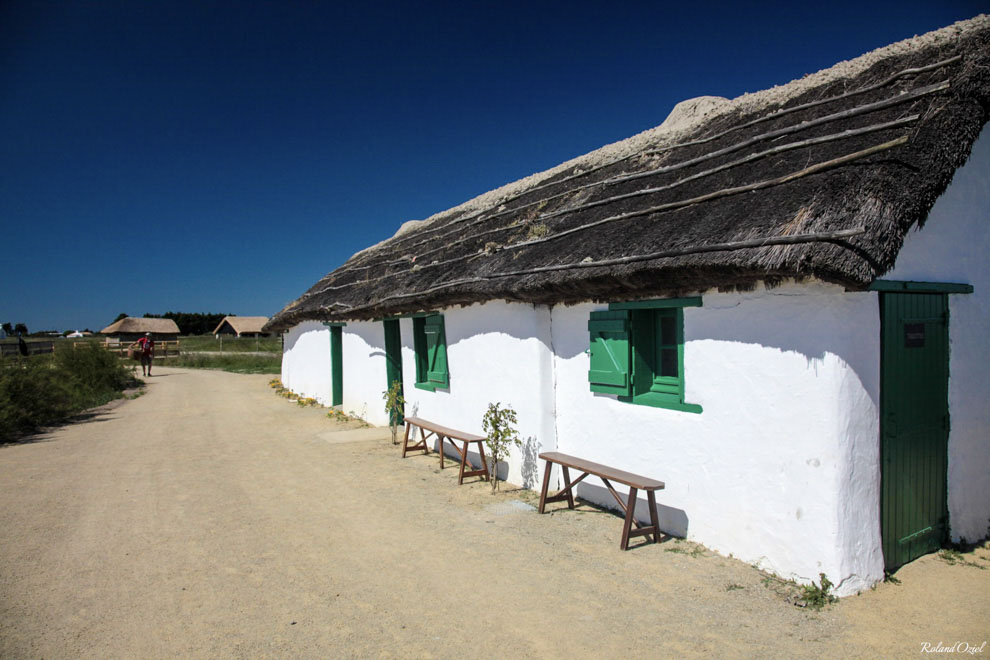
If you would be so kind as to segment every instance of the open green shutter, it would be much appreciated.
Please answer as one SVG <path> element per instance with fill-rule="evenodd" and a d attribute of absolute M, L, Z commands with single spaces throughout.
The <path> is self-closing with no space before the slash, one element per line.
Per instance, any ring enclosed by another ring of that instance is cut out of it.
<path fill-rule="evenodd" d="M 427 377 L 428 382 L 432 385 L 443 387 L 449 386 L 449 375 L 447 365 L 446 347 L 443 315 L 432 315 L 424 318 L 424 333 L 426 338 L 428 362 Z"/>
<path fill-rule="evenodd" d="M 591 391 L 596 392 L 631 396 L 629 312 L 625 310 L 592 312 L 588 325 L 590 336 L 590 360 L 589 379 Z"/>

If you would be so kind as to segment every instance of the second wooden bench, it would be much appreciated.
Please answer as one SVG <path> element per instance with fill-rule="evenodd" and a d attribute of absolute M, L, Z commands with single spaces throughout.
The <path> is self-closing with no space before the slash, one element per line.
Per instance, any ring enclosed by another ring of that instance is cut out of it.
<path fill-rule="evenodd" d="M 655 490 L 665 489 L 665 484 L 659 481 L 569 455 L 557 452 L 545 452 L 538 455 L 546 462 L 544 477 L 539 505 L 539 513 L 544 514 L 546 502 L 567 501 L 569 509 L 574 509 L 573 488 L 590 474 L 600 478 L 614 497 L 625 514 L 625 519 L 620 544 L 621 550 L 627 550 L 630 537 L 649 535 L 653 537 L 653 541 L 659 543 L 660 531 L 655 496 Z M 638 489 L 646 491 L 648 500 L 651 524 L 644 525 L 635 520 L 635 508 Z M 555 495 L 547 496 L 552 466 L 556 463 L 561 466 L 565 487 Z M 629 487 L 629 494 L 625 503 L 609 481 L 616 481 Z M 569 467 L 583 472 L 573 483 L 570 478 Z M 637 526 L 637 530 L 632 530 L 633 523 Z"/>
<path fill-rule="evenodd" d="M 437 437 L 440 457 L 440 468 L 444 469 L 444 456 L 443 445 L 444 441 L 449 441 L 458 452 L 460 459 L 460 471 L 458 480 L 459 486 L 465 477 L 476 476 L 481 476 L 487 481 L 491 481 L 484 449 L 485 436 L 480 436 L 460 431 L 440 425 L 415 416 L 404 418 L 405 428 L 402 457 L 406 457 L 408 451 L 422 450 L 429 454 L 429 446 L 427 442 L 431 437 Z M 468 448 L 473 443 L 477 444 L 481 460 L 481 469 L 467 470 L 467 456 Z M 413 428 L 419 428 L 420 440 L 410 445 L 410 440 L 414 433 Z M 463 443 L 463 447 L 458 447 L 457 442 Z"/>

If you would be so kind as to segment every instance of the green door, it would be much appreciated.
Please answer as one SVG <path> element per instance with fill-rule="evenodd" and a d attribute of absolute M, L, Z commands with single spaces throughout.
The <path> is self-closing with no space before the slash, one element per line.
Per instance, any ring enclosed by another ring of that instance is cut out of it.
<path fill-rule="evenodd" d="M 400 385 L 400 394 L 403 394 L 402 385 L 401 332 L 398 319 L 383 320 L 385 336 L 386 370 L 386 390 L 391 387 L 392 383 L 398 381 Z M 399 415 L 398 424 L 404 424 L 401 414 Z"/>
<path fill-rule="evenodd" d="M 881 293 L 881 506 L 882 546 L 887 570 L 892 570 L 924 554 L 937 550 L 947 537 L 948 519 L 947 507 L 948 371 L 948 295 L 937 293 Z"/>
<path fill-rule="evenodd" d="M 330 326 L 332 392 L 332 406 L 342 405 L 343 397 L 342 342 L 342 326 Z"/>

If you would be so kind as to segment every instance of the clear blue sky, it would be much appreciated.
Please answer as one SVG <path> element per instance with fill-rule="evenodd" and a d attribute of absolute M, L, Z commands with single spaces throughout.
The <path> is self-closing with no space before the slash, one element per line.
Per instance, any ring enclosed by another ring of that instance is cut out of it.
<path fill-rule="evenodd" d="M 0 321 L 24 322 L 30 330 L 103 328 L 121 311 L 135 316 L 172 311 L 272 315 L 356 251 L 390 236 L 402 222 L 428 216 L 506 183 L 660 124 L 677 101 L 701 95 L 732 97 L 788 81 L 881 46 L 979 14 L 987 6 L 974 1 L 744 2 L 437 2 L 207 1 L 0 0 Z"/>

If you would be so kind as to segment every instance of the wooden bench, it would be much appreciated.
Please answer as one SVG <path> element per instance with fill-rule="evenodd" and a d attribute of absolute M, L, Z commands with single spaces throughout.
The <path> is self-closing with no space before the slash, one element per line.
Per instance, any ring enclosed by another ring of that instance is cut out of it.
<path fill-rule="evenodd" d="M 449 441 L 460 454 L 460 468 L 458 484 L 462 484 L 465 477 L 478 476 L 483 476 L 485 480 L 491 481 L 483 444 L 487 437 L 455 430 L 426 420 L 418 417 L 404 417 L 405 428 L 402 457 L 405 458 L 409 451 L 422 450 L 429 454 L 428 438 L 434 437 L 438 439 L 440 460 L 440 467 L 444 470 L 444 456 L 443 445 L 444 441 Z M 467 470 L 467 454 L 469 445 L 476 442 L 480 454 L 482 467 L 476 470 Z M 410 441 L 414 427 L 419 429 L 420 441 L 411 445 Z M 457 442 L 463 443 L 463 448 L 458 447 Z"/>
<path fill-rule="evenodd" d="M 558 452 L 545 452 L 538 455 L 546 462 L 545 471 L 539 506 L 539 513 L 544 514 L 546 502 L 567 501 L 569 509 L 574 509 L 573 488 L 590 474 L 598 477 L 602 480 L 626 515 L 620 543 L 621 550 L 627 550 L 630 537 L 651 535 L 654 542 L 660 543 L 660 531 L 655 496 L 655 490 L 665 489 L 665 484 L 659 481 Z M 651 525 L 644 525 L 635 519 L 635 507 L 638 490 L 646 491 L 648 499 Z M 552 466 L 556 463 L 561 466 L 565 487 L 555 495 L 547 496 Z M 627 502 L 623 501 L 610 482 L 614 481 L 629 486 Z M 583 472 L 574 482 L 570 481 L 569 467 Z M 638 529 L 631 529 L 634 523 Z"/>

